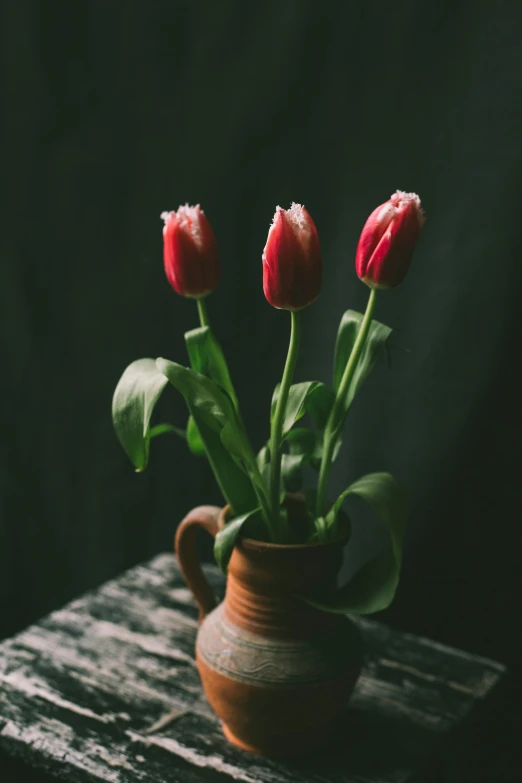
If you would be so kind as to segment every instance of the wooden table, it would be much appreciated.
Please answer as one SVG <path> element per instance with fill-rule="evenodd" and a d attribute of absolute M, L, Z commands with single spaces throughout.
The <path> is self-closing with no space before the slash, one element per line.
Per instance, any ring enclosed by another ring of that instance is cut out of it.
<path fill-rule="evenodd" d="M 483 700 L 503 675 L 503 665 L 411 635 L 394 631 L 374 621 L 358 620 L 366 645 L 366 664 L 354 696 L 329 747 L 315 756 L 296 762 L 268 760 L 242 752 L 226 742 L 201 690 L 192 652 L 197 628 L 195 605 L 182 580 L 173 555 L 161 554 L 58 610 L 0 645 L 0 749 L 23 760 L 28 767 L 37 767 L 57 777 L 77 783 L 225 783 L 232 780 L 247 783 L 397 783 L 411 780 L 432 767 L 445 741 L 479 701 Z M 223 577 L 216 567 L 208 566 L 206 572 L 217 593 L 223 592 Z"/>

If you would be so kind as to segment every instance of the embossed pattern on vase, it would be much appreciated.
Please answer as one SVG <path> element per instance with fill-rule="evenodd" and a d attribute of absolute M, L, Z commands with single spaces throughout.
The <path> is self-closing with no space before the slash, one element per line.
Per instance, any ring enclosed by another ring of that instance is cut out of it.
<path fill-rule="evenodd" d="M 346 671 L 347 659 L 358 647 L 358 633 L 347 619 L 339 617 L 335 628 L 311 639 L 292 639 L 266 638 L 237 626 L 227 618 L 223 603 L 208 616 L 200 631 L 198 639 L 198 655 L 212 668 L 222 674 L 242 682 L 283 687 L 294 687 L 300 684 L 310 684 L 341 677 Z"/>

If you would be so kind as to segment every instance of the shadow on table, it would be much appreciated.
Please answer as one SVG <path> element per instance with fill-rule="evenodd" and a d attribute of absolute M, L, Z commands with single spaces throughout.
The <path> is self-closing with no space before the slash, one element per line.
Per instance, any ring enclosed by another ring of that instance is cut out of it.
<path fill-rule="evenodd" d="M 338 725 L 330 743 L 322 751 L 300 761 L 288 763 L 288 768 L 317 775 L 319 779 L 337 778 L 341 769 L 348 779 L 407 780 L 413 783 L 506 783 L 522 782 L 522 760 L 518 753 L 522 720 L 522 688 L 508 675 L 498 690 L 478 705 L 460 727 L 447 739 L 427 745 L 425 729 L 421 726 L 415 727 L 410 719 L 398 720 L 397 716 L 369 713 L 357 708 L 348 708 Z M 413 768 L 419 771 L 410 778 L 407 773 Z"/>
<path fill-rule="evenodd" d="M 325 779 L 337 779 L 342 769 L 349 779 L 388 780 L 401 779 L 401 772 L 405 779 L 415 769 L 419 769 L 429 753 L 435 753 L 437 749 L 426 744 L 426 729 L 422 726 L 415 726 L 410 719 L 398 720 L 396 715 L 376 714 L 352 707 L 346 711 L 337 726 L 331 740 L 325 748 L 311 756 L 298 761 L 289 762 L 288 767 L 320 776 Z"/>
<path fill-rule="evenodd" d="M 40 769 L 27 767 L 27 765 L 20 760 L 7 755 L 0 750 L 0 781 L 3 783 L 56 783 L 56 778 L 50 776 Z"/>

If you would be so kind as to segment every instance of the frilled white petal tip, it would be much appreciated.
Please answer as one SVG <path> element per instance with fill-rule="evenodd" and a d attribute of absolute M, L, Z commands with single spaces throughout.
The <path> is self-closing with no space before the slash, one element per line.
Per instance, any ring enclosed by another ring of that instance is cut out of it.
<path fill-rule="evenodd" d="M 409 193 L 404 191 L 397 190 L 390 198 L 390 201 L 396 209 L 398 209 L 412 202 L 416 206 L 417 215 L 420 225 L 424 224 L 425 218 L 421 203 L 420 198 L 416 193 L 412 192 Z"/>
<path fill-rule="evenodd" d="M 190 231 L 193 236 L 197 238 L 199 235 L 199 217 L 204 213 L 199 204 L 192 206 L 187 203 L 185 205 L 181 205 L 176 211 L 163 211 L 160 216 L 164 223 L 164 233 L 168 224 L 173 217 L 177 218 L 180 228 Z"/>

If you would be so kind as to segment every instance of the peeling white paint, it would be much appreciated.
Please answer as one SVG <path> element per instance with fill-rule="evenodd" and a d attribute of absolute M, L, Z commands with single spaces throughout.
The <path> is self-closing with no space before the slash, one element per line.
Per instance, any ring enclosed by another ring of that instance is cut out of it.
<path fill-rule="evenodd" d="M 53 704 L 56 706 L 102 723 L 113 723 L 116 719 L 115 714 L 99 715 L 90 709 L 74 703 L 62 697 L 51 689 L 47 683 L 44 683 L 35 678 L 26 677 L 21 671 L 14 671 L 0 678 L 0 682 L 10 685 L 15 689 L 24 693 L 29 696 L 40 698 Z"/>
<path fill-rule="evenodd" d="M 194 657 L 184 653 L 153 636 L 129 630 L 120 625 L 104 621 L 99 621 L 93 629 L 93 633 L 100 638 L 116 639 L 121 642 L 127 645 L 132 644 L 137 646 L 147 652 L 177 661 L 181 661 L 194 667 L 196 666 Z M 191 621 L 190 626 L 197 626 L 197 623 Z M 184 618 L 185 621 L 189 618 Z"/>
<path fill-rule="evenodd" d="M 127 730 L 126 734 L 130 737 L 133 742 L 139 742 L 148 747 L 152 745 L 163 749 L 199 767 L 203 768 L 207 767 L 219 772 L 230 775 L 235 780 L 245 781 L 243 783 L 264 783 L 258 778 L 253 778 L 240 768 L 224 761 L 222 757 L 216 754 L 206 755 L 200 753 L 182 744 L 173 738 L 167 737 L 145 737 L 139 734 Z"/>

